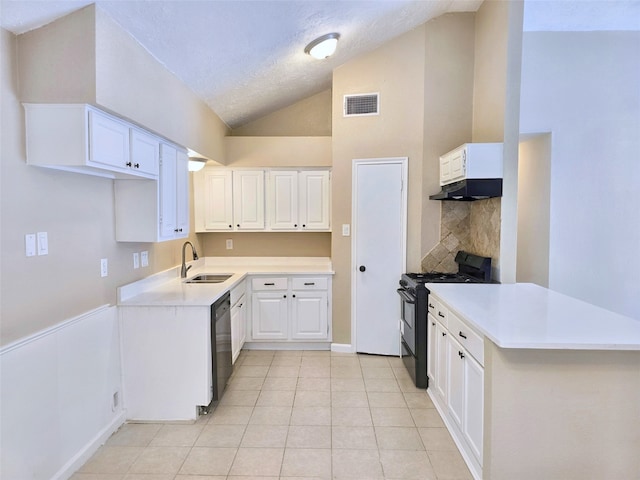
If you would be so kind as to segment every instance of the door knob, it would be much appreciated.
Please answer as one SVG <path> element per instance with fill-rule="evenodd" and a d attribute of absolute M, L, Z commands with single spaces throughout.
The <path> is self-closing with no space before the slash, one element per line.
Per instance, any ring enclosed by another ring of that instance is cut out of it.
<path fill-rule="evenodd" d="M 367 268 L 363 265 L 362 264 L 359 268 L 360 273 L 361 272 L 364 272 L 366 269 Z"/>

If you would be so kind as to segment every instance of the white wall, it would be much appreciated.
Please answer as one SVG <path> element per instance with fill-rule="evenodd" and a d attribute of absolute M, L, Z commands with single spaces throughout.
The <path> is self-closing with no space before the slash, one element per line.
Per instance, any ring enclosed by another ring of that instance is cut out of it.
<path fill-rule="evenodd" d="M 638 52 L 640 32 L 532 32 L 524 33 L 520 125 L 522 133 L 552 132 L 551 163 L 549 282 L 550 288 L 635 318 L 640 318 L 640 278 L 638 274 L 637 257 L 640 244 L 640 158 L 640 56 Z"/>

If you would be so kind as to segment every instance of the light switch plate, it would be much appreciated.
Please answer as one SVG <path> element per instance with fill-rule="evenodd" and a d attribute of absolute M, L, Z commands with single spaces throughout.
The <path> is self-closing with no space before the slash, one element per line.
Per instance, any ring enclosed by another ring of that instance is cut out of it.
<path fill-rule="evenodd" d="M 142 252 L 141 253 L 141 266 L 143 267 L 147 267 L 149 266 L 148 251 L 144 251 Z"/>
<path fill-rule="evenodd" d="M 48 253 L 48 236 L 47 232 L 38 232 L 37 235 L 37 254 L 40 255 L 47 255 Z"/>
<path fill-rule="evenodd" d="M 25 253 L 27 257 L 35 256 L 36 254 L 36 234 L 26 234 L 25 237 Z"/>
<path fill-rule="evenodd" d="M 140 253 L 137 252 L 133 253 L 133 268 L 136 269 L 140 268 L 140 259 L 139 254 Z"/>
<path fill-rule="evenodd" d="M 108 259 L 104 258 L 102 259 L 101 260 L 101 277 L 105 277 L 108 276 Z"/>

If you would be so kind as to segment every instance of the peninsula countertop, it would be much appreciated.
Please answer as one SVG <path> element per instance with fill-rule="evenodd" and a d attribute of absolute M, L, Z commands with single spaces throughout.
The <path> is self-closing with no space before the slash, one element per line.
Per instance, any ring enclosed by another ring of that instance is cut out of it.
<path fill-rule="evenodd" d="M 623 350 L 640 350 L 640 320 L 625 316 L 534 284 L 521 283 L 517 284 L 427 284 L 427 289 L 445 304 L 450 310 L 492 341 L 499 347 L 517 349 Z"/>
<path fill-rule="evenodd" d="M 224 294 L 243 281 L 249 275 L 334 275 L 331 260 L 326 257 L 230 257 L 222 258 L 206 257 L 186 264 L 191 266 L 186 278 L 180 278 L 180 266 L 163 271 L 138 281 L 118 288 L 118 306 L 209 306 Z M 232 274 L 229 279 L 221 283 L 186 284 L 185 280 L 204 273 Z"/>

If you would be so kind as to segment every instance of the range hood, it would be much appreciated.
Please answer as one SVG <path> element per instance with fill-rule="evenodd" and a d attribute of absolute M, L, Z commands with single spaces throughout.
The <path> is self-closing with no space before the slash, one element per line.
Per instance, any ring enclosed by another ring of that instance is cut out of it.
<path fill-rule="evenodd" d="M 443 200 L 472 201 L 502 196 L 502 178 L 483 178 L 479 179 L 467 179 L 442 186 L 441 192 L 430 196 L 430 200 Z"/>

